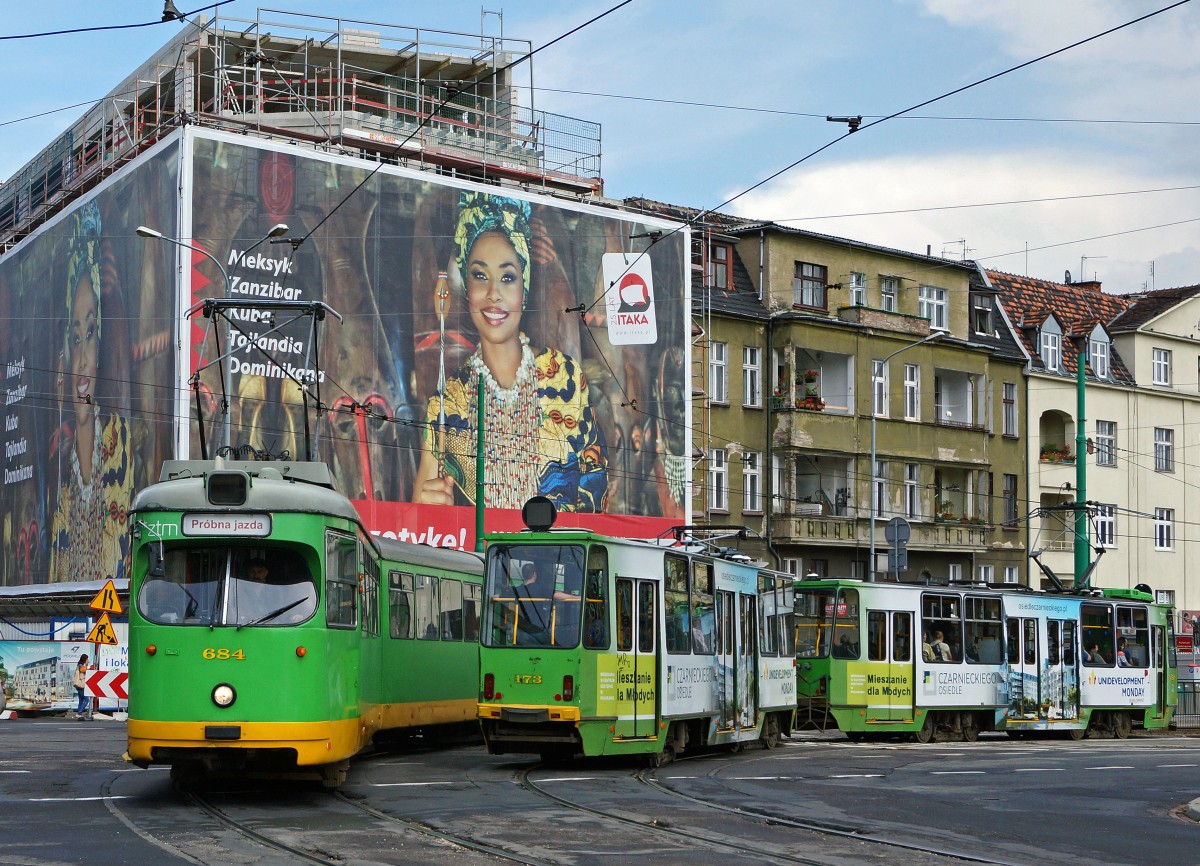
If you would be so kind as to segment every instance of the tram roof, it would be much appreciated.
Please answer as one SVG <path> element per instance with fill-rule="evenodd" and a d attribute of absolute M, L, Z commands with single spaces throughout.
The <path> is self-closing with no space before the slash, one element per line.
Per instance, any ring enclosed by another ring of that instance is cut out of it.
<path fill-rule="evenodd" d="M 96 614 L 89 606 L 108 581 L 92 581 L 70 582 L 0 587 L 0 619 L 41 619 L 57 616 L 88 616 Z M 128 608 L 129 579 L 114 579 L 113 584 L 123 605 Z"/>
<path fill-rule="evenodd" d="M 445 548 L 396 540 L 379 536 L 371 536 L 377 544 L 382 555 L 389 559 L 431 568 L 449 569 L 477 574 L 483 574 L 483 556 L 477 553 L 450 548 Z"/>

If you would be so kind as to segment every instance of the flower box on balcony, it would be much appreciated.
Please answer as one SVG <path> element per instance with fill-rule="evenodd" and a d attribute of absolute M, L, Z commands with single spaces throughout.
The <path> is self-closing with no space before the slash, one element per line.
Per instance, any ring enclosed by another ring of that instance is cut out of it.
<path fill-rule="evenodd" d="M 807 396 L 797 399 L 796 408 L 813 411 L 822 411 L 825 407 L 825 402 L 822 398 L 814 396 Z"/>

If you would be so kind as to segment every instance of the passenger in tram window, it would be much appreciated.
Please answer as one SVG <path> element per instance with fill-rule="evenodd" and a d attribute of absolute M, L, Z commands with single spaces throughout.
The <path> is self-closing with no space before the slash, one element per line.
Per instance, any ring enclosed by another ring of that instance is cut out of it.
<path fill-rule="evenodd" d="M 934 641 L 932 645 L 932 649 L 936 660 L 944 662 L 953 662 L 954 658 L 950 647 L 944 639 L 943 631 L 935 631 L 934 636 Z"/>
<path fill-rule="evenodd" d="M 1116 663 L 1118 667 L 1130 667 L 1131 663 L 1128 656 L 1126 639 L 1123 638 L 1119 640 L 1116 656 Z"/>
<path fill-rule="evenodd" d="M 934 650 L 929 642 L 928 632 L 923 632 L 922 639 L 922 660 L 926 662 L 930 662 L 935 660 Z"/>
<path fill-rule="evenodd" d="M 848 633 L 843 633 L 839 638 L 838 642 L 833 652 L 834 657 L 845 659 L 857 659 L 859 656 L 859 648 L 857 642 L 853 641 Z"/>
<path fill-rule="evenodd" d="M 1093 665 L 1107 665 L 1107 662 L 1099 650 L 1098 644 L 1093 642 L 1089 649 L 1084 649 L 1084 659 L 1085 663 Z"/>

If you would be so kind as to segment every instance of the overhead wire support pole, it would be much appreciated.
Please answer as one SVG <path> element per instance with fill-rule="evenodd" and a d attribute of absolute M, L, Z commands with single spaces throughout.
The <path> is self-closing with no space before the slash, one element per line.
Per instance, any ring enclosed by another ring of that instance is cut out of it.
<path fill-rule="evenodd" d="M 1086 367 L 1088 360 L 1088 337 L 1086 333 L 1077 339 L 1076 363 L 1077 367 L 1076 384 L 1077 407 L 1076 412 L 1076 506 L 1074 510 L 1074 542 L 1073 575 L 1076 588 L 1087 588 L 1091 574 L 1091 547 L 1089 541 L 1089 524 L 1087 511 L 1086 468 L 1086 431 L 1085 427 Z"/>

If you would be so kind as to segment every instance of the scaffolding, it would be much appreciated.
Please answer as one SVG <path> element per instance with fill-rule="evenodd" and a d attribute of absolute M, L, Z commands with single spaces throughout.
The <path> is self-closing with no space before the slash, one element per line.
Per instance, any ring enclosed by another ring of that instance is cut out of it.
<path fill-rule="evenodd" d="M 199 16 L 0 187 L 0 253 L 5 252 L 75 198 L 178 127 L 193 124 L 303 143 L 313 148 L 465 177 L 580 197 L 600 197 L 600 124 L 534 109 L 529 41 L 259 9 L 254 19 Z M 529 105 L 519 105 L 514 74 L 526 74 Z"/>

